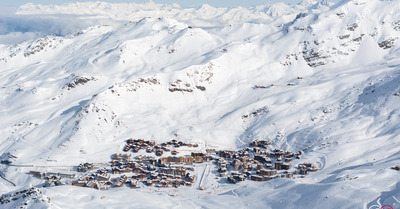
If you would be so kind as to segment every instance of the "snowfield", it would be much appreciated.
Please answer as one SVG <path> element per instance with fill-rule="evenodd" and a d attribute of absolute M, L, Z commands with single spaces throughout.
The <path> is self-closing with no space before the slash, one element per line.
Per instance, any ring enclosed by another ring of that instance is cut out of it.
<path fill-rule="evenodd" d="M 0 179 L 0 193 L 3 200 L 15 196 L 21 197 L 0 206 L 6 208 L 22 207 L 27 208 L 225 208 L 231 206 L 238 208 L 363 208 L 378 209 L 385 205 L 400 209 L 400 172 L 390 168 L 400 163 L 400 1 L 346 0 L 335 3 L 307 0 L 297 5 L 276 4 L 247 8 L 216 8 L 206 5 L 196 9 L 182 8 L 177 5 L 141 4 L 76 3 L 50 6 L 27 4 L 18 8 L 17 15 L 72 15 L 84 19 L 110 19 L 113 24 L 92 26 L 65 36 L 50 35 L 20 43 L 0 45 L 0 160 L 27 167 L 0 164 L 0 174 L 13 183 Z M 53 171 L 71 171 L 80 163 L 88 162 L 101 163 L 108 162 L 111 155 L 122 151 L 127 138 L 142 138 L 160 143 L 175 139 L 189 143 L 198 143 L 200 152 L 210 147 L 233 150 L 243 148 L 256 139 L 270 140 L 273 147 L 294 152 L 304 150 L 304 155 L 293 163 L 316 162 L 320 170 L 303 178 L 279 179 L 263 182 L 246 181 L 235 185 L 217 177 L 214 164 L 198 165 L 196 169 L 206 190 L 190 187 L 160 189 L 151 187 L 136 189 L 125 187 L 101 191 L 73 186 L 43 187 L 42 181 L 29 175 L 30 170 Z M 34 191 L 23 197 L 18 196 L 21 190 Z"/>

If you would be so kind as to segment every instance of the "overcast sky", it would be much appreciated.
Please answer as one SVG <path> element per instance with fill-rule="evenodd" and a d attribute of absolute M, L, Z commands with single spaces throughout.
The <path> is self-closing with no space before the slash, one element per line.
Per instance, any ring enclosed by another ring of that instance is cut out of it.
<path fill-rule="evenodd" d="M 288 4 L 297 4 L 302 0 L 153 0 L 153 2 L 158 3 L 170 4 L 171 3 L 176 3 L 183 7 L 198 7 L 204 4 L 208 4 L 215 7 L 234 7 L 239 6 L 248 7 L 256 5 L 261 5 L 280 2 L 284 2 Z M 69 2 L 85 2 L 90 0 L 31 0 L 1 0 L 0 7 L 17 7 L 24 4 L 28 3 L 41 4 L 61 4 Z M 129 2 L 142 3 L 148 2 L 150 0 L 101 0 L 99 1 L 109 2 L 120 3 L 124 2 L 125 3 Z"/>

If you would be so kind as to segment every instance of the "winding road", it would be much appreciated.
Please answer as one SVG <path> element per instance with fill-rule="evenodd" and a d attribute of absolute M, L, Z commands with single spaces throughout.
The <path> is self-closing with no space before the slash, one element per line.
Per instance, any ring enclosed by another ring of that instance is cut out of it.
<path fill-rule="evenodd" d="M 16 184 L 11 181 L 7 179 L 0 173 L 0 177 L 6 181 L 14 186 L 16 186 Z"/>

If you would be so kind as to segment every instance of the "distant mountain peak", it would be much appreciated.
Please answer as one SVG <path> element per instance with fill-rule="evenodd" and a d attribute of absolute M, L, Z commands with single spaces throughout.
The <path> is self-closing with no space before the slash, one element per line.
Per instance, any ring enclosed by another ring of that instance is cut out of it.
<path fill-rule="evenodd" d="M 328 0 L 323 0 L 319 3 L 324 6 L 329 6 L 329 4 Z"/>
<path fill-rule="evenodd" d="M 298 4 L 309 7 L 310 6 L 317 4 L 318 2 L 314 0 L 303 0 Z"/>

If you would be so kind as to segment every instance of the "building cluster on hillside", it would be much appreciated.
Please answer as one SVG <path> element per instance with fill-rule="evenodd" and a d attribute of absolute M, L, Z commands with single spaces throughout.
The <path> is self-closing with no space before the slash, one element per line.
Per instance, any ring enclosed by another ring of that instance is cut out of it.
<path fill-rule="evenodd" d="M 301 159 L 302 151 L 294 153 L 277 149 L 270 150 L 268 149 L 271 144 L 269 141 L 257 140 L 249 144 L 251 146 L 238 151 L 219 151 L 219 159 L 216 161 L 220 177 L 227 177 L 228 182 L 235 183 L 249 179 L 255 181 L 265 181 L 277 178 L 292 178 L 296 175 L 303 177 L 308 174 L 308 172 L 318 171 L 316 165 L 311 163 L 306 163 L 300 164 L 293 169 L 290 163 L 295 159 Z"/>
<path fill-rule="evenodd" d="M 156 145 L 155 141 L 149 141 L 142 139 L 128 139 L 127 141 L 126 139 L 126 144 L 123 149 L 124 152 L 127 152 L 131 150 L 135 153 L 136 153 L 143 149 L 144 151 L 145 149 L 147 153 L 155 153 L 157 157 L 158 156 L 162 156 L 165 152 L 171 152 L 172 155 L 176 155 L 179 153 L 175 150 L 171 151 L 171 147 L 177 148 L 182 147 L 198 147 L 198 144 L 193 144 L 181 142 L 174 139 L 169 141 L 170 142 L 159 144 L 161 145 Z"/>
<path fill-rule="evenodd" d="M 65 179 L 74 179 L 76 178 L 76 174 L 66 173 L 45 172 L 34 171 L 30 171 L 30 175 L 31 175 L 34 177 L 45 180 L 44 186 L 47 187 L 55 186 L 64 185 L 66 184 L 64 180 Z"/>
<path fill-rule="evenodd" d="M 148 141 L 141 139 L 128 139 L 123 149 L 124 153 L 116 153 L 111 156 L 111 161 L 105 166 L 98 166 L 92 163 L 83 163 L 77 166 L 77 171 L 83 174 L 78 178 L 75 176 L 65 176 L 66 174 L 43 173 L 31 171 L 31 175 L 40 178 L 46 178 L 46 186 L 55 186 L 63 184 L 62 178 L 66 178 L 75 179 L 70 183 L 76 186 L 87 187 L 101 190 L 113 187 L 119 187 L 128 186 L 132 188 L 138 188 L 142 186 L 169 187 L 190 186 L 195 182 L 194 165 L 207 162 L 214 162 L 217 168 L 216 172 L 220 177 L 225 178 L 231 183 L 236 183 L 247 180 L 260 181 L 265 181 L 277 178 L 286 178 L 303 177 L 309 173 L 318 170 L 315 164 L 309 163 L 303 163 L 293 167 L 291 164 L 294 159 L 301 159 L 301 151 L 294 153 L 277 149 L 270 149 L 271 142 L 263 140 L 256 140 L 250 143 L 248 147 L 237 151 L 208 149 L 204 152 L 193 152 L 189 155 L 183 156 L 176 156 L 178 152 L 175 148 L 184 147 L 198 147 L 198 144 L 188 144 L 175 140 L 170 141 L 159 145 L 152 141 Z M 154 153 L 154 155 L 141 155 L 137 154 L 133 157 L 131 152 L 136 153 L 143 149 L 148 153 Z M 169 156 L 163 157 L 164 152 L 171 152 Z"/>
<path fill-rule="evenodd" d="M 156 159 L 154 156 L 147 156 L 139 155 L 132 159 L 130 154 L 113 154 L 111 163 L 110 163 L 112 175 L 121 175 L 117 179 L 113 187 L 120 187 L 126 184 L 129 184 L 131 188 L 137 188 L 141 186 L 139 185 L 162 187 L 168 187 L 191 186 L 195 179 L 191 171 L 194 171 L 193 165 L 193 157 L 177 157 L 173 156 Z M 131 177 L 127 177 L 128 174 L 131 174 Z"/>

